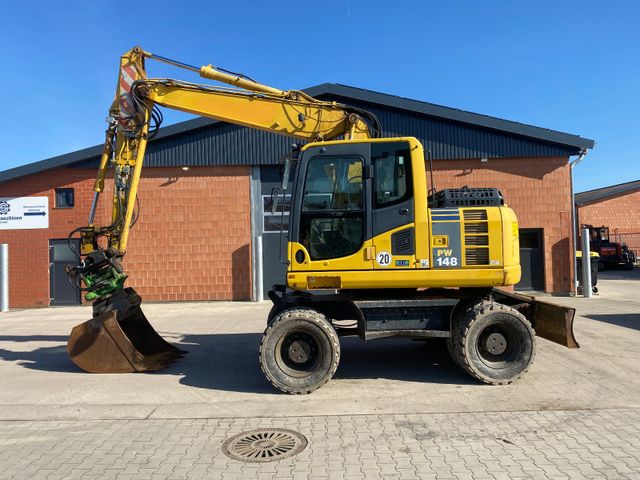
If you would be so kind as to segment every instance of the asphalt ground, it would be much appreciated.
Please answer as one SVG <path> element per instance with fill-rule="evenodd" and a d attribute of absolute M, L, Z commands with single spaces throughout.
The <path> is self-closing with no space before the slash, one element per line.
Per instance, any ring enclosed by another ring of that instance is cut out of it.
<path fill-rule="evenodd" d="M 292 480 L 373 479 L 640 479 L 640 320 L 639 271 L 601 273 L 600 294 L 592 299 L 556 298 L 551 300 L 578 308 L 575 330 L 582 349 L 570 350 L 540 339 L 535 364 L 522 379 L 510 386 L 494 387 L 477 383 L 453 365 L 442 341 L 381 340 L 365 343 L 353 338 L 343 339 L 341 364 L 333 381 L 309 396 L 289 396 L 275 391 L 263 377 L 258 365 L 257 351 L 269 304 L 193 303 L 144 305 L 148 317 L 165 337 L 191 353 L 164 371 L 146 374 L 94 375 L 82 372 L 67 358 L 65 343 L 71 327 L 91 315 L 85 307 L 14 311 L 0 316 L 0 480 L 139 479 L 288 479 Z M 244 462 L 224 455 L 224 445 L 242 431 L 287 428 L 306 438 L 306 447 L 297 455 L 266 463 Z"/>
<path fill-rule="evenodd" d="M 142 304 L 147 317 L 165 338 L 191 353 L 168 368 L 155 373 L 98 375 L 81 372 L 67 357 L 65 343 L 72 326 L 89 318 L 89 307 L 78 307 L 20 310 L 0 315 L 0 420 L 50 420 L 228 418 L 341 415 L 609 409 L 640 407 L 640 269 L 630 272 L 600 272 L 600 294 L 591 299 L 575 298 L 546 299 L 576 307 L 575 334 L 582 347 L 573 351 L 539 338 L 535 363 L 524 377 L 510 386 L 486 386 L 475 381 L 452 364 L 443 341 L 414 342 L 406 339 L 377 340 L 366 343 L 354 338 L 343 338 L 341 363 L 333 380 L 309 396 L 292 396 L 279 393 L 265 380 L 258 363 L 258 347 L 270 305 L 250 303 L 206 303 Z"/>

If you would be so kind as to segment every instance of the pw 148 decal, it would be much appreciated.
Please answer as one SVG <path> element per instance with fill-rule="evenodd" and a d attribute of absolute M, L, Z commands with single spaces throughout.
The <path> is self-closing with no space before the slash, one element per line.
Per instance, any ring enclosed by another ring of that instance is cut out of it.
<path fill-rule="evenodd" d="M 434 262 L 436 267 L 455 267 L 459 266 L 459 258 L 454 255 L 453 249 L 435 249 Z"/>

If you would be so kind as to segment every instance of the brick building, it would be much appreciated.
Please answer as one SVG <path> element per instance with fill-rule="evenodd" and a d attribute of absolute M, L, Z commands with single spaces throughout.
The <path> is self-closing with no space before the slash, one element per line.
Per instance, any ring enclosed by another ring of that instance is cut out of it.
<path fill-rule="evenodd" d="M 290 138 L 207 119 L 199 118 L 163 128 L 149 145 L 139 191 L 141 218 L 132 231 L 125 263 L 130 280 L 146 301 L 261 299 L 272 283 L 282 283 L 284 268 L 280 261 L 280 218 L 271 216 L 267 207 L 271 189 L 280 182 L 280 158 L 289 151 Z M 501 189 L 508 205 L 516 211 L 520 224 L 523 279 L 516 288 L 562 294 L 570 292 L 573 284 L 572 240 L 572 210 L 570 157 L 593 147 L 593 141 L 578 136 L 394 96 L 336 84 L 323 84 L 306 91 L 317 98 L 343 102 L 372 111 L 381 119 L 385 137 L 416 136 L 432 154 L 436 188 L 493 186 Z M 38 196 L 49 197 L 49 229 L 0 230 L 0 243 L 10 244 L 10 304 L 15 307 L 80 303 L 80 296 L 66 282 L 64 267 L 73 262 L 65 239 L 71 230 L 86 223 L 101 145 L 0 172 L 0 198 Z M 96 224 L 108 224 L 109 201 L 103 197 Z"/>
<path fill-rule="evenodd" d="M 630 249 L 640 253 L 640 180 L 623 183 L 583 192 L 575 194 L 578 221 L 578 225 L 609 226 L 610 240 L 621 243 L 626 243 Z"/>

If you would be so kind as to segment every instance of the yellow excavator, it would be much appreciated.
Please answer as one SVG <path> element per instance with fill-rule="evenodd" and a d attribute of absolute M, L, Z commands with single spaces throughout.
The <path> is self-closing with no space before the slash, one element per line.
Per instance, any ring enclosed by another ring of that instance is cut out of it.
<path fill-rule="evenodd" d="M 354 335 L 366 340 L 397 336 L 415 339 L 445 337 L 453 360 L 477 380 L 491 384 L 508 384 L 524 374 L 535 357 L 535 334 L 568 347 L 579 347 L 573 335 L 573 310 L 498 288 L 515 285 L 521 277 L 517 219 L 496 188 L 428 189 L 424 148 L 415 137 L 381 138 L 381 124 L 372 113 L 340 103 L 318 100 L 297 89 L 284 91 L 261 84 L 244 75 L 208 65 L 199 68 L 134 48 L 121 57 L 116 95 L 109 112 L 106 138 L 97 176 L 88 225 L 72 231 L 70 237 L 80 234 L 81 264 L 69 271 L 70 279 L 93 304 L 93 319 L 74 327 L 68 342 L 69 357 L 83 370 L 99 373 L 136 372 L 160 369 L 186 353 L 165 341 L 152 327 L 140 309 L 141 299 L 133 288 L 125 287 L 126 274 L 122 265 L 130 231 L 137 219 L 136 196 L 147 143 L 156 133 L 163 118 L 158 105 L 307 141 L 284 156 L 282 188 L 273 200 L 274 212 L 289 209 L 286 277 L 268 293 L 273 304 L 259 350 L 259 362 L 268 381 L 286 393 L 309 393 L 327 382 L 337 370 L 340 356 L 339 336 Z M 228 86 L 206 85 L 164 78 L 147 78 L 145 62 L 153 59 L 188 70 Z M 94 225 L 97 206 L 109 170 L 113 170 L 112 222 L 105 226 Z M 291 195 L 281 195 L 291 182 Z"/>

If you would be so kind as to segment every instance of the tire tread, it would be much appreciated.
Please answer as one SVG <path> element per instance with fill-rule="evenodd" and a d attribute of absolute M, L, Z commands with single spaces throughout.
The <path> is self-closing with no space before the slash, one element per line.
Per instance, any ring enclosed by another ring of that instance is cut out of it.
<path fill-rule="evenodd" d="M 262 372 L 270 383 L 279 390 L 285 393 L 297 395 L 308 394 L 316 390 L 329 381 L 334 375 L 338 368 L 340 357 L 340 347 L 339 338 L 334 328 L 324 315 L 317 311 L 309 308 L 297 307 L 283 310 L 270 320 L 265 330 L 260 343 L 259 352 L 259 361 Z M 300 389 L 287 388 L 278 384 L 269 371 L 264 365 L 264 344 L 268 334 L 274 328 L 281 323 L 300 319 L 303 315 L 306 320 L 310 321 L 321 328 L 327 336 L 333 347 L 333 357 L 331 360 L 331 367 L 329 372 L 322 381 L 310 388 Z"/>
<path fill-rule="evenodd" d="M 487 300 L 483 300 L 466 311 L 464 315 L 460 316 L 456 319 L 452 318 L 451 332 L 450 341 L 448 342 L 451 356 L 455 363 L 463 369 L 470 375 L 481 382 L 492 385 L 507 385 L 518 379 L 527 372 L 534 363 L 536 350 L 535 333 L 529 321 L 518 310 L 506 305 Z M 525 325 L 531 334 L 532 344 L 532 349 L 531 358 L 526 368 L 513 378 L 503 380 L 492 378 L 478 371 L 471 363 L 466 353 L 465 344 L 470 332 L 470 329 L 474 321 L 487 314 L 496 312 L 505 313 L 513 315 L 519 318 Z M 452 323 L 457 320 L 456 324 Z"/>

